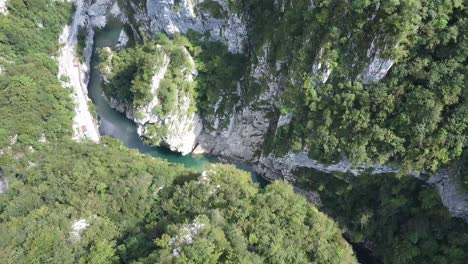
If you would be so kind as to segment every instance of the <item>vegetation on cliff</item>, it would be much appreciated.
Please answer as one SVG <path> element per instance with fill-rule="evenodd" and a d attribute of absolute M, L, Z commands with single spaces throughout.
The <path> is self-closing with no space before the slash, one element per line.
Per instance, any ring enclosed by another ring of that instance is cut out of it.
<path fill-rule="evenodd" d="M 270 60 L 272 65 L 282 60 L 290 81 L 283 83 L 280 112 L 293 115 L 293 121 L 276 132 L 277 137 L 270 145 L 275 154 L 280 155 L 292 150 L 300 151 L 306 146 L 310 156 L 323 162 L 337 162 L 345 157 L 356 164 L 397 162 L 406 170 L 434 170 L 460 156 L 467 142 L 468 114 L 466 81 L 467 75 L 466 23 L 467 10 L 461 1 L 348 1 L 330 0 L 312 1 L 304 0 L 284 1 L 251 0 L 244 2 L 244 10 L 249 16 L 249 27 L 252 47 L 259 53 L 267 43 L 271 51 Z M 379 65 L 382 61 L 391 59 L 396 63 L 385 79 L 374 84 L 363 81 L 363 74 L 368 66 L 373 64 L 376 56 L 381 59 L 374 66 L 374 78 L 381 69 Z M 323 77 L 329 69 L 332 73 L 326 81 Z M 321 70 L 314 73 L 313 66 L 321 65 Z"/>
<path fill-rule="evenodd" d="M 58 48 L 57 36 L 61 33 L 63 26 L 69 22 L 69 16 L 71 9 L 71 5 L 57 2 L 50 3 L 46 0 L 36 0 L 32 2 L 27 2 L 19 0 L 8 0 L 9 16 L 0 15 L 0 132 L 0 149 L 10 144 L 14 137 L 20 143 L 32 145 L 36 144 L 39 139 L 46 138 L 50 141 L 59 140 L 70 136 L 72 129 L 72 103 L 69 91 L 63 88 L 57 78 L 58 67 L 53 57 Z"/>
<path fill-rule="evenodd" d="M 244 56 L 228 53 L 226 46 L 219 42 L 205 41 L 200 33 L 191 32 L 186 36 L 176 34 L 170 38 L 162 33 L 157 34 L 155 39 L 118 52 L 106 50 L 100 51 L 101 64 L 100 69 L 108 81 L 105 86 L 105 91 L 108 96 L 112 96 L 120 101 L 132 104 L 136 107 L 145 107 L 156 95 L 158 103 L 151 112 L 159 117 L 164 118 L 177 111 L 185 104 L 185 98 L 189 98 L 190 110 L 184 115 L 189 115 L 197 111 L 203 118 L 214 114 L 225 118 L 241 99 L 238 90 L 238 83 L 244 72 L 246 60 Z M 151 90 L 152 77 L 163 67 L 163 56 L 168 56 L 169 65 L 154 96 Z M 154 140 L 154 145 L 159 144 L 159 140 Z M 207 126 L 213 125 L 206 121 Z M 161 127 L 159 133 L 163 132 Z"/>
<path fill-rule="evenodd" d="M 0 75 L 1 100 L 0 167 L 3 183 L 8 182 L 8 188 L 0 196 L 0 263 L 107 263 L 139 261 L 149 263 L 154 261 L 206 263 L 229 262 L 257 263 L 293 261 L 331 263 L 356 263 L 352 251 L 334 222 L 306 203 L 305 199 L 293 193 L 291 186 L 279 182 L 262 191 L 253 184 L 249 174 L 230 167 L 214 166 L 203 176 L 191 170 L 140 154 L 124 147 L 114 139 L 102 138 L 102 144 L 70 142 L 73 111 L 69 91 L 60 85 L 57 75 L 57 64 L 51 57 L 57 49 L 57 37 L 68 20 L 71 10 L 69 4 L 39 0 L 32 2 L 13 0 L 9 2 L 9 16 L 0 16 L 0 49 L 2 71 Z M 159 53 L 138 50 L 143 56 L 124 55 L 122 60 L 139 59 L 145 67 L 134 69 L 133 87 L 132 92 L 136 103 L 146 103 L 147 85 Z M 162 45 L 176 65 L 170 72 L 176 79 L 183 65 L 187 65 L 187 58 L 181 49 Z M 155 52 L 155 45 L 141 48 Z M 198 226 L 197 231 L 189 234 L 191 226 Z M 160 43 L 170 40 L 159 38 Z"/>

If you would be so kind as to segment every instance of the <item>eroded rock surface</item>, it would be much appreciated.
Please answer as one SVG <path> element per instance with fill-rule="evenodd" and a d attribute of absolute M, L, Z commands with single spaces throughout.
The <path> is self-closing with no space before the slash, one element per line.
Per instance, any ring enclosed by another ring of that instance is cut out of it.
<path fill-rule="evenodd" d="M 1 194 L 5 193 L 8 189 L 9 188 L 9 184 L 8 180 L 4 175 L 2 170 L 0 168 L 0 194 Z"/>

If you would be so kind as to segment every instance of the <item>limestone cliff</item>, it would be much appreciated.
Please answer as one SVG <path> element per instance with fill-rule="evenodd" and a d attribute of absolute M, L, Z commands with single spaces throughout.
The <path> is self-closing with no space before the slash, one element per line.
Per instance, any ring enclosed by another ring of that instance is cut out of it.
<path fill-rule="evenodd" d="M 193 95 L 194 79 L 197 73 L 193 59 L 188 51 L 183 47 L 170 48 L 159 44 L 152 48 L 151 53 L 156 56 L 148 61 L 149 65 L 139 66 L 139 71 L 148 71 L 152 78 L 147 82 L 140 82 L 137 89 L 147 90 L 147 98 L 134 98 L 132 102 L 111 94 L 107 94 L 108 101 L 113 109 L 126 114 L 127 118 L 132 119 L 137 126 L 138 134 L 154 145 L 166 146 L 173 151 L 182 153 L 184 155 L 191 153 L 195 146 L 196 140 L 202 129 L 201 119 L 193 109 L 195 102 Z M 110 48 L 103 49 L 107 59 L 101 65 L 102 76 L 106 86 L 110 85 L 118 70 L 113 67 L 115 61 L 119 61 L 118 54 Z M 179 60 L 170 60 L 175 53 L 180 55 Z M 171 100 L 171 107 L 168 107 L 169 103 L 164 101 Z M 175 86 L 184 85 L 185 89 Z M 141 69 L 141 67 L 149 67 L 150 69 Z M 136 72 L 134 78 L 140 77 Z M 168 100 L 166 96 L 173 98 Z M 173 79 L 175 75 L 179 77 Z"/>
<path fill-rule="evenodd" d="M 63 87 L 72 88 L 72 94 L 75 103 L 74 134 L 73 139 L 78 140 L 89 139 L 93 141 L 99 141 L 100 137 L 97 125 L 97 121 L 92 115 L 88 106 L 89 101 L 87 87 L 89 79 L 90 66 L 95 30 L 103 28 L 106 24 L 109 17 L 113 17 L 126 22 L 126 17 L 121 13 L 116 0 L 99 0 L 95 1 L 89 0 L 74 0 L 75 11 L 71 25 L 65 26 L 59 41 L 62 46 L 58 56 L 59 66 L 58 78 L 61 80 Z M 86 43 L 80 52 L 83 54 L 78 54 L 78 34 L 84 35 Z M 125 41 L 124 36 L 122 36 L 122 41 Z"/>
<path fill-rule="evenodd" d="M 167 0 L 149 0 L 144 4 L 131 1 L 126 4 L 127 15 L 133 29 L 141 29 L 138 33 L 151 37 L 160 32 L 164 32 L 170 35 L 177 33 L 186 33 L 191 30 L 205 34 L 210 40 L 219 41 L 225 44 L 230 52 L 237 53 L 246 53 L 251 57 L 250 64 L 250 69 L 246 75 L 250 82 L 264 89 L 253 100 L 245 101 L 245 94 L 250 88 L 246 86 L 239 80 L 237 95 L 240 99 L 238 103 L 221 115 L 213 114 L 206 116 L 201 121 L 197 115 L 195 118 L 178 115 L 178 120 L 197 120 L 189 123 L 196 125 L 195 133 L 184 133 L 187 129 L 187 125 L 180 125 L 186 129 L 177 128 L 175 121 L 166 126 L 169 131 L 167 138 L 173 138 L 178 140 L 165 140 L 162 144 L 187 155 L 189 147 L 183 147 L 184 151 L 180 151 L 182 145 L 192 146 L 193 141 L 197 147 L 193 149 L 195 153 L 209 153 L 256 163 L 261 155 L 261 148 L 270 129 L 280 117 L 276 110 L 282 106 L 277 101 L 287 83 L 294 83 L 298 77 L 288 74 L 283 66 L 293 62 L 278 60 L 274 64 L 270 63 L 273 57 L 270 51 L 270 43 L 265 43 L 261 51 L 257 53 L 248 49 L 247 23 L 248 15 L 237 10 L 233 11 L 227 1 L 222 0 L 212 1 L 183 0 L 179 1 Z M 383 78 L 393 65 L 392 61 L 381 58 L 382 50 L 375 44 L 378 40 L 372 40 L 368 45 L 368 50 L 364 56 L 369 63 L 363 67 L 359 75 L 363 82 L 374 82 Z M 317 50 L 317 56 L 310 70 L 312 75 L 317 77 L 320 83 L 325 83 L 333 76 L 330 55 L 324 48 Z M 149 122 L 151 112 L 156 100 L 140 110 L 147 117 L 141 118 L 133 118 L 134 107 L 128 106 L 129 102 L 124 102 L 110 98 L 113 107 L 127 113 L 140 127 L 139 131 L 141 135 L 146 135 L 145 123 L 157 123 L 155 117 Z M 282 116 L 281 121 L 292 121 L 292 112 L 286 119 Z M 218 102 L 225 100 L 224 95 L 220 95 Z M 276 4 L 278 8 L 284 11 L 286 7 Z M 211 126 L 205 126 L 201 129 L 202 123 L 207 123 Z M 163 122 L 176 119 L 170 118 Z"/>
<path fill-rule="evenodd" d="M 154 34 L 158 32 L 164 32 L 170 35 L 177 33 L 186 33 L 191 30 L 208 34 L 211 40 L 219 40 L 226 44 L 231 52 L 236 53 L 244 52 L 246 48 L 247 33 L 245 21 L 239 14 L 231 11 L 225 0 L 208 1 L 198 0 L 182 0 L 178 1 L 170 0 L 146 0 L 145 12 L 134 5 L 136 13 L 135 16 L 136 20 L 145 27 L 147 34 Z M 207 3 L 213 8 L 203 8 Z M 217 9 L 215 14 L 212 9 Z"/>
<path fill-rule="evenodd" d="M 461 169 L 449 168 L 451 169 L 443 169 L 428 179 L 427 183 L 434 185 L 437 189 L 441 198 L 443 204 L 450 212 L 453 216 L 461 218 L 468 222 L 468 196 L 462 188 L 459 183 L 460 181 L 460 177 L 463 172 Z"/>

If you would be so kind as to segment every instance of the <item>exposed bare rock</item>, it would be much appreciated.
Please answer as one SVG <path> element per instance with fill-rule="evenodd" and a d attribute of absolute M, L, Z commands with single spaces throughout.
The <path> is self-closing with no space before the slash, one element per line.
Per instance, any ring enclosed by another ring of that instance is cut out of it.
<path fill-rule="evenodd" d="M 312 66 L 312 72 L 315 77 L 316 77 L 315 84 L 324 83 L 326 83 L 332 71 L 331 68 L 329 61 L 325 58 L 324 57 L 324 52 L 323 48 L 320 50 L 317 58 Z"/>
<path fill-rule="evenodd" d="M 185 225 L 179 229 L 179 231 L 177 235 L 173 237 L 169 240 L 169 245 L 173 247 L 174 247 L 172 253 L 173 256 L 179 256 L 181 251 L 180 246 L 185 245 L 189 245 L 193 243 L 194 239 L 194 237 L 198 235 L 200 232 L 205 226 L 206 225 L 200 222 L 199 223 L 199 218 L 196 218 L 191 224 Z"/>
<path fill-rule="evenodd" d="M 72 224 L 72 230 L 71 235 L 72 239 L 77 241 L 81 240 L 81 234 L 89 227 L 89 223 L 84 219 L 78 219 L 80 220 L 73 221 Z"/>
<path fill-rule="evenodd" d="M 271 119 L 269 115 L 273 107 L 272 102 L 274 102 L 279 92 L 279 86 L 281 75 L 275 74 L 279 69 L 281 65 L 269 65 L 268 58 L 270 50 L 269 43 L 264 45 L 263 51 L 257 59 L 257 63 L 251 69 L 250 75 L 265 86 L 267 90 L 259 95 L 254 105 L 241 105 L 240 101 L 231 112 L 229 117 L 223 118 L 217 116 L 207 117 L 213 125 L 214 130 L 205 129 L 200 136 L 198 142 L 199 144 L 194 151 L 196 153 L 209 153 L 218 156 L 222 156 L 233 159 L 242 160 L 250 162 L 257 162 L 261 148 L 270 125 Z M 242 91 L 239 84 L 237 94 L 241 99 L 243 96 Z M 226 128 L 220 127 L 220 124 L 228 124 Z M 220 100 L 224 99 L 220 96 Z"/>
<path fill-rule="evenodd" d="M 463 190 L 459 183 L 459 178 L 460 172 L 448 169 L 443 169 L 428 179 L 428 183 L 436 186 L 441 198 L 444 205 L 450 212 L 454 217 L 459 217 L 463 219 L 468 223 L 468 194 Z"/>
<path fill-rule="evenodd" d="M 1 194 L 5 193 L 8 189 L 9 188 L 9 184 L 8 180 L 4 175 L 2 170 L 0 168 L 0 194 Z"/>
<path fill-rule="evenodd" d="M 136 17 L 140 19 L 146 26 L 148 30 L 154 34 L 161 31 L 171 35 L 175 33 L 185 33 L 191 30 L 209 34 L 210 39 L 215 40 L 220 40 L 228 46 L 229 51 L 236 53 L 240 53 L 244 51 L 246 42 L 247 32 L 245 24 L 241 17 L 237 14 L 230 11 L 226 2 L 222 0 L 216 1 L 223 9 L 227 13 L 226 17 L 220 18 L 214 18 L 209 13 L 205 13 L 198 9 L 197 5 L 204 1 L 194 0 L 182 0 L 178 1 L 170 0 L 147 0 L 146 5 L 147 14 L 137 14 Z"/>
<path fill-rule="evenodd" d="M 167 115 L 162 116 L 154 113 L 153 109 L 159 105 L 158 90 L 161 82 L 164 78 L 171 62 L 169 56 L 164 53 L 161 65 L 156 65 L 151 81 L 150 88 L 152 96 L 150 102 L 146 105 L 135 107 L 131 103 L 125 102 L 112 98 L 108 99 L 110 106 L 118 111 L 126 114 L 127 118 L 134 120 L 137 126 L 137 131 L 140 136 L 151 139 L 162 135 L 155 135 L 151 132 L 152 126 L 167 127 L 166 132 L 162 137 L 160 144 L 168 147 L 173 151 L 186 155 L 192 152 L 195 147 L 197 138 L 203 127 L 202 122 L 198 114 L 192 111 L 192 100 L 188 95 L 181 91 L 177 91 L 177 106 L 175 110 Z M 189 82 L 193 82 L 197 72 L 195 68 L 195 62 L 188 51 L 184 48 L 185 54 L 190 64 L 189 69 L 184 70 L 185 74 L 184 79 Z M 106 80 L 106 73 L 110 74 L 112 70 L 110 68 L 105 70 L 103 78 Z M 109 58 L 112 59 L 112 51 L 107 49 L 110 54 Z M 164 52 L 160 46 L 158 46 L 160 52 Z"/>
<path fill-rule="evenodd" d="M 126 47 L 129 40 L 129 36 L 127 34 L 124 29 L 122 29 L 119 36 L 118 40 L 118 44 L 116 45 L 116 49 L 118 50 L 122 49 Z"/>
<path fill-rule="evenodd" d="M 245 108 L 238 112 L 234 112 L 230 120 L 231 121 L 228 128 L 220 132 L 204 133 L 199 137 L 199 145 L 195 150 L 196 153 L 209 153 L 217 156 L 221 156 L 249 161 L 256 161 L 256 152 L 263 141 L 269 124 L 269 120 L 265 112 L 259 111 L 254 111 L 248 108 Z"/>
<path fill-rule="evenodd" d="M 8 0 L 0 0 L 0 15 L 7 15 L 8 13 L 8 9 L 7 11 L 6 5 Z"/>
<path fill-rule="evenodd" d="M 359 78 L 364 84 L 368 84 L 376 82 L 384 78 L 393 65 L 394 61 L 390 59 L 382 58 L 382 51 L 376 44 L 376 39 L 374 39 L 371 44 L 371 45 L 367 51 L 367 56 L 370 61 L 363 71 L 360 75 Z"/>
<path fill-rule="evenodd" d="M 61 81 L 63 86 L 72 89 L 72 94 L 75 104 L 75 114 L 73 128 L 74 132 L 73 139 L 79 141 L 85 139 L 89 139 L 98 143 L 100 137 L 96 121 L 90 112 L 88 106 L 89 99 L 87 95 L 87 89 L 89 65 L 92 47 L 84 50 L 85 61 L 81 63 L 77 51 L 77 35 L 81 27 L 85 26 L 88 20 L 87 12 L 90 8 L 89 1 L 75 0 L 74 3 L 76 10 L 73 16 L 72 24 L 65 26 L 62 33 L 59 38 L 61 46 L 58 57 L 59 67 L 58 77 Z M 63 76 L 67 77 L 64 81 L 61 77 Z M 93 38 L 89 36 L 87 38 Z"/>

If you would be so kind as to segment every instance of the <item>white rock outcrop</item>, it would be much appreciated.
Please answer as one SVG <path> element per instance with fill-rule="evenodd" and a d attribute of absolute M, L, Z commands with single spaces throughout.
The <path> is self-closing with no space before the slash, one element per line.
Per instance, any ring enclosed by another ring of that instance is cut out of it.
<path fill-rule="evenodd" d="M 289 113 L 285 115 L 280 115 L 279 120 L 278 118 L 277 128 L 288 125 L 292 121 L 293 117 L 293 114 L 291 113 Z"/>
<path fill-rule="evenodd" d="M 116 44 L 116 49 L 119 50 L 125 48 L 127 45 L 129 40 L 129 36 L 127 34 L 124 29 L 122 29 L 119 35 L 118 42 L 117 46 Z"/>
<path fill-rule="evenodd" d="M 80 219 L 72 222 L 71 226 L 72 230 L 71 235 L 72 239 L 76 240 L 77 241 L 81 239 L 81 234 L 89 227 L 89 223 L 84 219 Z"/>
<path fill-rule="evenodd" d="M 331 68 L 329 61 L 326 58 L 324 61 L 324 49 L 320 49 L 319 53 L 313 65 L 312 66 L 312 72 L 316 79 L 314 81 L 314 86 L 319 84 L 322 83 L 322 84 L 327 82 L 329 78 L 332 71 Z"/>
<path fill-rule="evenodd" d="M 59 70 L 58 76 L 61 81 L 63 86 L 72 89 L 72 94 L 75 104 L 75 115 L 73 127 L 74 132 L 73 139 L 79 141 L 84 139 L 88 139 L 97 142 L 100 140 L 100 136 L 96 121 L 90 112 L 88 105 L 89 99 L 87 93 L 87 87 L 89 79 L 90 63 L 93 48 L 94 32 L 94 28 L 102 28 L 106 25 L 108 17 L 110 13 L 115 17 L 126 21 L 126 17 L 121 13 L 116 0 L 73 0 L 75 11 L 71 25 L 65 26 L 59 40 L 61 47 L 58 58 Z M 86 31 L 86 46 L 81 57 L 83 61 L 80 61 L 77 51 L 77 46 L 78 42 L 77 37 L 80 30 Z"/>
<path fill-rule="evenodd" d="M 256 155 L 259 147 L 263 141 L 269 125 L 269 119 L 265 112 L 252 110 L 248 107 L 232 113 L 229 125 L 225 130 L 206 132 L 200 135 L 198 139 L 198 145 L 194 152 L 195 154 L 208 153 L 217 156 L 222 156 L 239 160 L 243 160 L 251 162 L 255 162 L 257 158 Z"/>
<path fill-rule="evenodd" d="M 197 236 L 200 232 L 205 226 L 205 224 L 201 223 L 200 223 L 198 218 L 196 218 L 193 223 L 184 226 L 180 228 L 178 234 L 170 239 L 169 241 L 169 245 L 173 247 L 174 247 L 172 253 L 173 256 L 179 256 L 180 254 L 181 248 L 179 248 L 183 245 L 189 245 L 193 243 L 195 236 Z"/>
<path fill-rule="evenodd" d="M 184 155 L 190 154 L 195 147 L 197 139 L 203 127 L 202 122 L 198 114 L 191 110 L 193 104 L 192 99 L 181 90 L 177 90 L 176 101 L 176 110 L 165 116 L 161 116 L 153 112 L 153 109 L 160 104 L 158 97 L 158 91 L 161 82 L 164 78 L 171 62 L 169 56 L 164 53 L 162 64 L 156 67 L 151 80 L 150 88 L 152 96 L 151 100 L 148 104 L 138 107 L 133 107 L 130 103 L 120 101 L 114 98 L 108 98 L 110 106 L 118 111 L 126 114 L 127 118 L 134 120 L 137 126 L 137 131 L 140 136 L 152 139 L 154 136 L 150 134 L 151 126 L 166 126 L 167 133 L 162 138 L 161 145 L 166 146 L 173 151 L 178 152 Z M 193 82 L 197 72 L 195 69 L 195 62 L 188 51 L 184 48 L 184 52 L 190 64 L 190 69 L 185 69 L 184 81 Z M 159 46 L 160 52 L 165 52 Z M 107 70 L 112 72 L 112 69 Z"/>
<path fill-rule="evenodd" d="M 282 179 L 295 182 L 296 178 L 293 174 L 296 169 L 301 168 L 308 168 L 327 173 L 350 173 L 357 177 L 365 170 L 371 169 L 371 174 L 398 173 L 399 169 L 392 168 L 384 165 L 366 165 L 356 166 L 345 160 L 335 164 L 326 165 L 315 160 L 309 158 L 305 151 L 300 153 L 290 153 L 282 157 L 276 157 L 271 155 L 266 157 L 261 157 L 255 169 L 260 174 L 271 180 Z M 431 185 L 435 186 L 441 198 L 443 204 L 448 210 L 453 217 L 463 218 L 468 223 L 468 194 L 462 188 L 459 183 L 459 175 L 461 175 L 461 171 L 457 171 L 453 169 L 442 169 L 427 179 L 423 179 L 417 172 L 410 175 Z"/>
<path fill-rule="evenodd" d="M 8 0 L 0 0 L 0 15 L 7 15 L 8 13 L 8 9 L 7 11 L 6 5 Z"/>
<path fill-rule="evenodd" d="M 334 164 L 323 164 L 316 160 L 309 158 L 306 151 L 298 153 L 289 153 L 282 157 L 276 157 L 272 155 L 260 158 L 258 166 L 256 167 L 256 171 L 264 175 L 270 179 L 279 179 L 283 178 L 291 181 L 295 181 L 295 178 L 293 174 L 294 170 L 298 168 L 308 168 L 327 173 L 332 173 L 339 172 L 344 173 L 349 172 L 356 176 L 357 176 L 365 170 L 372 169 L 371 174 L 392 173 L 398 173 L 400 170 L 383 165 L 368 165 L 354 166 L 351 162 L 344 160 Z"/>
<path fill-rule="evenodd" d="M 281 67 L 281 62 L 276 65 L 271 65 L 267 62 L 270 51 L 269 44 L 265 44 L 262 52 L 258 57 L 250 72 L 250 76 L 256 79 L 256 81 L 264 86 L 266 90 L 261 93 L 256 100 L 256 106 L 248 105 L 242 105 L 242 99 L 235 105 L 228 117 L 213 116 L 208 118 L 210 123 L 214 125 L 212 130 L 204 129 L 199 138 L 197 147 L 193 153 L 209 153 L 216 156 L 221 156 L 232 159 L 246 161 L 250 163 L 257 162 L 260 151 L 271 122 L 269 114 L 275 104 L 275 100 L 280 90 L 279 86 L 281 75 L 277 73 Z M 237 96 L 243 99 L 242 87 L 238 83 Z M 224 129 L 220 124 L 227 124 Z M 225 98 L 220 97 L 218 103 Z"/>
<path fill-rule="evenodd" d="M 394 61 L 390 59 L 386 59 L 382 58 L 382 51 L 376 44 L 376 38 L 371 43 L 371 45 L 367 51 L 367 57 L 370 61 L 363 71 L 358 77 L 364 84 L 368 84 L 373 83 L 379 81 L 385 77 L 393 65 Z"/>

